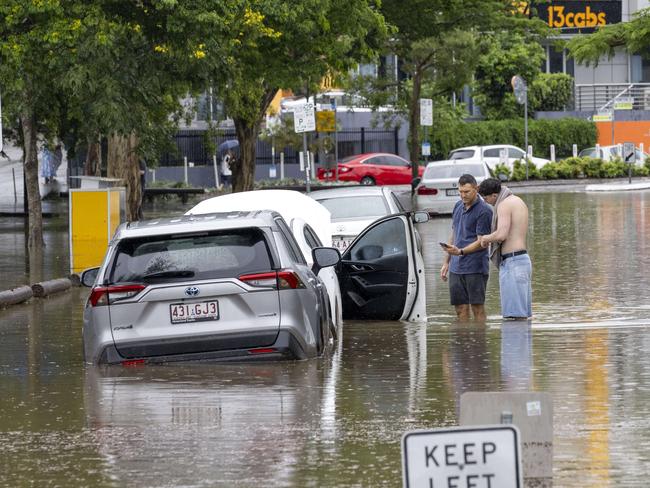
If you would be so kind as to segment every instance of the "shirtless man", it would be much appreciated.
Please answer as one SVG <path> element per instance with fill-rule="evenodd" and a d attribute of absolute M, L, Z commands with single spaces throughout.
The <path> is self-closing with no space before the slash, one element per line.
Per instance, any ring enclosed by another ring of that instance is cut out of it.
<path fill-rule="evenodd" d="M 532 289 L 531 285 L 532 267 L 531 261 L 526 249 L 526 243 L 528 224 L 528 208 L 521 198 L 515 195 L 497 179 L 490 178 L 483 181 L 479 187 L 479 193 L 487 203 L 495 207 L 492 223 L 492 233 L 478 237 L 483 248 L 490 246 L 490 258 L 499 269 L 499 276 L 502 316 L 507 319 L 526 319 L 532 316 Z"/>

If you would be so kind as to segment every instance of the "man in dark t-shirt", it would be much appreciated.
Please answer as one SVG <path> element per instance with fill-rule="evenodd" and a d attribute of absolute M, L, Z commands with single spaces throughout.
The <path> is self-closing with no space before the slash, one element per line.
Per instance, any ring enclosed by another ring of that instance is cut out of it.
<path fill-rule="evenodd" d="M 459 179 L 458 186 L 461 199 L 454 207 L 452 215 L 452 231 L 446 246 L 442 247 L 447 253 L 444 259 L 440 274 L 443 281 L 449 281 L 449 286 L 451 303 L 455 308 L 457 316 L 460 320 L 470 320 L 470 307 L 475 320 L 484 321 L 486 317 L 484 306 L 485 298 L 485 292 L 489 274 L 488 254 L 479 241 L 478 236 L 489 234 L 491 230 L 492 211 L 490 206 L 478 195 L 478 186 L 476 180 L 472 175 L 464 174 Z"/>

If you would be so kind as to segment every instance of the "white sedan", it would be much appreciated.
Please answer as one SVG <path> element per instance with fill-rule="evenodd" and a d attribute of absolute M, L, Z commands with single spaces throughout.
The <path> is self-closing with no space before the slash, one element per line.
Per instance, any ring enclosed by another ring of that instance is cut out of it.
<path fill-rule="evenodd" d="M 329 210 L 331 217 L 331 227 L 332 245 L 343 252 L 360 232 L 375 220 L 386 215 L 404 212 L 403 207 L 394 191 L 384 186 L 354 186 L 314 191 L 308 195 Z"/>
<path fill-rule="evenodd" d="M 475 177 L 479 184 L 485 179 L 491 177 L 491 171 L 485 162 L 474 162 L 463 160 L 447 160 L 445 161 L 432 162 L 427 165 L 422 178 L 415 191 L 414 204 L 416 210 L 424 210 L 432 214 L 451 214 L 454 206 L 459 199 L 458 182 L 461 175 L 470 174 Z"/>

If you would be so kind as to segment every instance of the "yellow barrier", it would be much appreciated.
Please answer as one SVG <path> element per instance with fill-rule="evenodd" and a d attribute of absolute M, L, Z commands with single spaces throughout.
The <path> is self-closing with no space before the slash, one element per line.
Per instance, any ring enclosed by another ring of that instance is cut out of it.
<path fill-rule="evenodd" d="M 108 244 L 116 229 L 125 219 L 125 189 L 120 187 L 99 189 L 71 189 L 69 193 L 69 230 L 70 264 L 71 273 L 78 273 L 86 269 L 100 265 L 106 252 Z"/>

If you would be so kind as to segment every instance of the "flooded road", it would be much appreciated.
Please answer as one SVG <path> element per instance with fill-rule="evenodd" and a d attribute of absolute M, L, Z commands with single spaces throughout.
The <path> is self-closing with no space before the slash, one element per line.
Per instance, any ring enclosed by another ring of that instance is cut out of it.
<path fill-rule="evenodd" d="M 428 277 L 428 323 L 416 324 L 393 322 L 346 322 L 342 338 L 332 358 L 297 362 L 246 364 L 196 364 L 135 368 L 85 368 L 81 356 L 81 313 L 87 292 L 81 289 L 0 311 L 0 486 L 187 486 L 368 487 L 401 485 L 400 437 L 407 430 L 457 425 L 460 395 L 467 391 L 540 391 L 552 394 L 554 406 L 554 487 L 645 486 L 650 460 L 650 212 L 650 191 L 606 194 L 562 193 L 521 194 L 531 209 L 530 253 L 533 263 L 534 318 L 530 326 L 500 322 L 497 274 L 489 280 L 486 327 L 456 324 L 447 289 L 437 276 L 443 256 L 436 243 L 448 237 L 450 220 L 441 217 L 421 226 Z M 0 262 L 5 288 L 24 283 L 29 272 L 24 263 L 22 220 L 8 219 L 0 221 Z M 51 243 L 43 260 L 45 279 L 67 274 L 67 229 L 53 218 L 46 233 Z"/>

